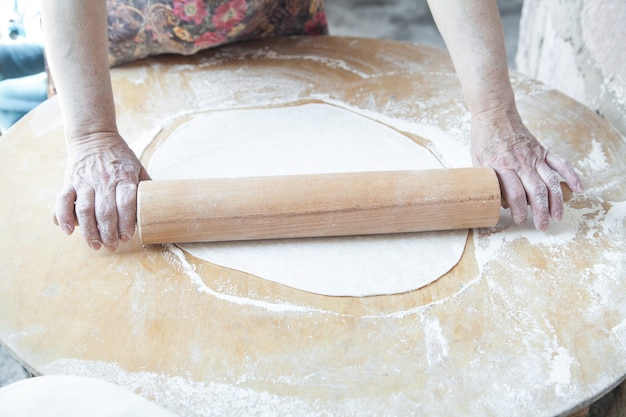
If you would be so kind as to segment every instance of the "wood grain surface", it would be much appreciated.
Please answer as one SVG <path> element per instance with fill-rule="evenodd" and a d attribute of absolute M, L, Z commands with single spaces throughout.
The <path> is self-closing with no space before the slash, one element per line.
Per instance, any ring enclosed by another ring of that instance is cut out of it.
<path fill-rule="evenodd" d="M 0 139 L 0 278 L 0 341 L 37 375 L 71 374 L 100 378 L 132 390 L 183 416 L 236 415 L 348 416 L 420 415 L 541 416 L 565 415 L 585 406 L 618 384 L 626 373 L 626 266 L 624 262 L 624 140 L 604 120 L 578 103 L 538 83 L 514 74 L 513 83 L 521 114 L 532 132 L 552 150 L 573 162 L 588 191 L 569 200 L 567 221 L 554 229 L 565 233 L 546 236 L 502 222 L 497 227 L 471 231 L 463 258 L 449 273 L 425 288 L 404 294 L 361 298 L 327 297 L 287 288 L 250 275 L 199 260 L 172 245 L 141 245 L 138 236 L 114 253 L 90 251 L 78 234 L 66 238 L 51 221 L 51 210 L 62 181 L 66 156 L 57 99 L 48 100 Z M 445 52 L 414 45 L 376 40 L 321 37 L 275 40 L 236 45 L 190 57 L 159 57 L 116 69 L 112 73 L 120 131 L 145 162 L 173 130 L 197 114 L 224 109 L 278 107 L 314 102 L 337 106 L 387 124 L 436 154 L 440 146 L 423 126 L 445 132 L 460 149 L 468 147 L 469 117 L 454 70 Z"/>
<path fill-rule="evenodd" d="M 498 181 L 494 170 L 490 168 L 457 168 L 422 170 L 337 173 L 298 175 L 146 181 L 139 184 L 137 206 L 138 231 L 143 244 L 223 241 L 345 236 L 450 230 L 495 226 L 499 220 L 501 199 Z"/>

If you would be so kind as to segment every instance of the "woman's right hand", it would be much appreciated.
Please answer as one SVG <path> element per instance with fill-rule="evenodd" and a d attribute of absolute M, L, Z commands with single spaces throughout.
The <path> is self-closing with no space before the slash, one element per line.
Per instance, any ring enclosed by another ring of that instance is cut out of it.
<path fill-rule="evenodd" d="M 88 245 L 96 250 L 102 246 L 113 252 L 118 246 L 120 241 L 127 242 L 135 233 L 137 202 L 137 188 L 139 181 L 151 179 L 134 153 L 117 132 L 98 132 L 85 137 L 73 139 L 68 146 L 68 158 L 63 188 L 57 197 L 54 212 L 55 221 L 67 235 L 72 234 L 77 222 Z"/>

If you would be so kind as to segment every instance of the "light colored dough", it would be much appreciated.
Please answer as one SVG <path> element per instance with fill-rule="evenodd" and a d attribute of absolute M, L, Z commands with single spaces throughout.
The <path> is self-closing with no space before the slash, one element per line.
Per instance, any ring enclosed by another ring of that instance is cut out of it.
<path fill-rule="evenodd" d="M 150 161 L 149 172 L 154 179 L 206 178 L 367 171 L 440 168 L 441 164 L 431 153 L 394 129 L 345 109 L 325 104 L 308 104 L 298 106 L 267 109 L 232 110 L 206 113 L 196 116 L 175 130 L 155 152 Z M 362 296 L 401 293 L 425 286 L 450 270 L 459 260 L 464 250 L 467 234 L 466 230 L 460 231 L 373 236 L 195 244 L 179 245 L 186 251 L 207 261 L 306 291 L 333 296 Z"/>
<path fill-rule="evenodd" d="M 133 393 L 113 384 L 98 379 L 85 377 L 61 376 L 43 376 L 30 378 L 10 384 L 0 389 L 0 416 L 7 417 L 41 416 L 52 417 L 136 417 L 140 416 L 161 417 L 176 417 L 175 414 Z"/>

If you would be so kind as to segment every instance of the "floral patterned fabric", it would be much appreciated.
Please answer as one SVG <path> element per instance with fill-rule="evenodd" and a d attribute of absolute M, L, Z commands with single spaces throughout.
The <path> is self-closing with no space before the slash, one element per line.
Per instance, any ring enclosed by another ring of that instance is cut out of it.
<path fill-rule="evenodd" d="M 323 0 L 107 0 L 109 44 L 109 62 L 111 66 L 118 65 L 148 56 L 167 53 L 192 54 L 200 50 L 232 42 L 276 36 L 327 34 L 327 23 Z"/>

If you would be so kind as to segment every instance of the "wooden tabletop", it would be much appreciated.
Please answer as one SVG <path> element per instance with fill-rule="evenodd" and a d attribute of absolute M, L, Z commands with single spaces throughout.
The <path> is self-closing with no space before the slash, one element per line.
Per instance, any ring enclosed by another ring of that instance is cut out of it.
<path fill-rule="evenodd" d="M 570 199 L 565 220 L 548 235 L 509 225 L 505 212 L 498 228 L 470 231 L 464 255 L 456 268 L 429 286 L 405 294 L 359 298 L 322 296 L 301 291 L 199 260 L 172 245 L 142 247 L 137 237 L 114 253 L 89 250 L 79 233 L 67 238 L 51 221 L 53 201 L 62 181 L 66 158 L 59 106 L 55 97 L 42 104 L 0 139 L 0 340 L 33 374 L 67 374 L 102 378 L 138 393 L 183 416 L 229 415 L 356 416 L 411 415 L 549 416 L 566 414 L 592 401 L 620 382 L 626 373 L 626 287 L 624 158 L 626 141 L 601 118 L 573 100 L 538 83 L 515 74 L 512 78 L 521 114 L 532 132 L 551 150 L 570 159 L 581 176 L 587 191 Z M 439 128 L 452 139 L 446 146 L 468 147 L 470 118 L 447 53 L 421 46 L 377 40 L 319 37 L 265 41 L 236 45 L 190 57 L 157 57 L 116 69 L 112 73 L 120 131 L 146 162 L 171 129 L 196 114 L 222 109 L 276 107 L 312 102 L 328 103 L 391 125 L 436 151 L 439 144 L 427 133 Z"/>

